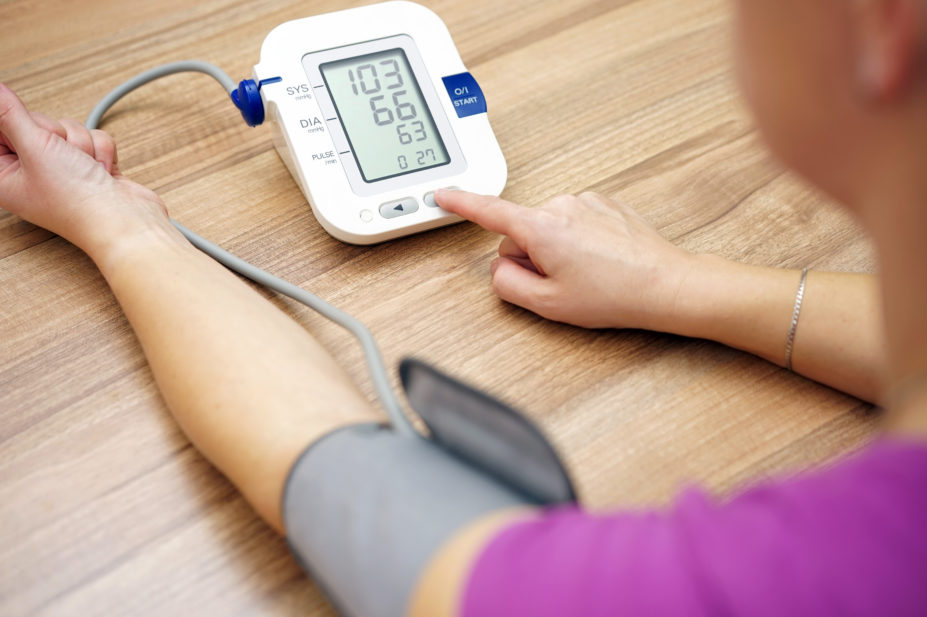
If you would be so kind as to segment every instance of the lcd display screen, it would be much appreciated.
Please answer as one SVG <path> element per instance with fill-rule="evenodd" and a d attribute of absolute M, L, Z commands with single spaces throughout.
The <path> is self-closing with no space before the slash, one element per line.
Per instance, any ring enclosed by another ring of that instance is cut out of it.
<path fill-rule="evenodd" d="M 321 64 L 319 70 L 324 80 L 364 181 L 369 183 L 447 164 L 450 158 L 404 51 L 400 47 L 374 53 Z"/>

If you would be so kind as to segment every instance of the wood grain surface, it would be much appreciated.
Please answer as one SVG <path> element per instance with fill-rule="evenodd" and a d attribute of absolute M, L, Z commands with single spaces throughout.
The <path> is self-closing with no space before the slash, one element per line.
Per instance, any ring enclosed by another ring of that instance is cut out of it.
<path fill-rule="evenodd" d="M 129 95 L 108 114 L 103 126 L 116 137 L 125 174 L 157 190 L 179 221 L 248 260 L 325 297 L 370 324 L 391 367 L 406 355 L 419 356 L 525 410 L 545 429 L 567 459 L 585 501 L 592 507 L 664 505 L 681 486 L 698 483 L 720 494 L 757 478 L 827 460 L 869 438 L 877 419 L 870 406 L 749 356 L 710 342 L 636 331 L 589 331 L 549 322 L 498 300 L 490 291 L 488 267 L 499 238 L 466 223 L 368 248 L 342 244 L 324 233 L 272 146 L 268 127 L 248 128 L 208 76 L 173 76 Z M 0 212 L 0 615 L 333 615 L 332 610 L 277 537 L 185 439 L 165 408 L 133 333 L 93 263 L 72 245 L 10 215 Z M 724 0 L 509 0 L 505 2 L 425 0 L 446 22 L 465 62 L 486 91 L 490 119 L 510 167 L 506 198 L 533 205 L 559 193 L 595 190 L 627 200 L 667 236 L 687 248 L 765 265 L 871 271 L 874 260 L 869 242 L 848 218 L 769 158 L 740 100 L 731 68 L 728 3 Z M 0 4 L 0 76 L 35 110 L 83 119 L 101 95 L 134 73 L 180 58 L 212 61 L 237 78 L 249 77 L 265 34 L 284 21 L 359 4 L 316 0 L 157 0 L 135 3 L 111 0 L 3 0 Z M 300 306 L 265 294 L 322 340 L 373 398 L 359 349 L 347 335 Z"/>

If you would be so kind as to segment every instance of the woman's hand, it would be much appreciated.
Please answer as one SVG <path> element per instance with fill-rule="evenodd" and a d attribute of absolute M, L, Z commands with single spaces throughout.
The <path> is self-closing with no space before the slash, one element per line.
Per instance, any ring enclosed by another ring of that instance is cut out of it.
<path fill-rule="evenodd" d="M 497 198 L 446 190 L 435 193 L 438 205 L 503 236 L 497 260 L 491 265 L 494 291 L 502 298 L 551 319 L 587 327 L 634 327 L 714 340 L 782 364 L 801 272 L 741 264 L 706 254 L 691 254 L 670 244 L 629 207 L 593 193 L 556 198 L 537 208 L 525 208 Z M 885 354 L 876 280 L 869 275 L 815 272 L 808 276 L 801 312 L 801 320 L 794 339 L 792 362 L 796 372 L 866 400 L 875 401 L 884 383 Z"/>
<path fill-rule="evenodd" d="M 160 198 L 152 191 L 127 179 L 119 172 L 115 145 L 111 137 L 103 131 L 87 129 L 77 121 L 68 119 L 57 121 L 38 113 L 28 111 L 20 99 L 5 84 L 0 84 L 0 207 L 61 236 L 92 255 L 130 232 L 168 224 L 167 212 Z"/>
<path fill-rule="evenodd" d="M 668 330 L 680 288 L 693 265 L 693 255 L 669 243 L 628 206 L 594 193 L 557 197 L 536 208 L 525 208 L 496 197 L 478 195 L 461 191 L 437 191 L 436 200 L 441 207 L 504 236 L 499 248 L 499 256 L 491 265 L 493 288 L 501 298 L 554 320 L 591 328 L 622 327 Z"/>

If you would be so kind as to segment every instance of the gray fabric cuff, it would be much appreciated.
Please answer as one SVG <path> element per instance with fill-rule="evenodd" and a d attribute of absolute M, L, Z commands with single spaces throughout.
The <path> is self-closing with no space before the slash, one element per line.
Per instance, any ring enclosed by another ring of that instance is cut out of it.
<path fill-rule="evenodd" d="M 350 617 L 403 617 L 417 580 L 435 551 L 458 529 L 481 516 L 497 510 L 532 503 L 529 499 L 423 438 L 402 436 L 379 424 L 363 424 L 334 431 L 309 447 L 295 464 L 288 477 L 283 500 L 283 516 L 289 544 L 305 570 L 316 580 L 341 614 Z"/>

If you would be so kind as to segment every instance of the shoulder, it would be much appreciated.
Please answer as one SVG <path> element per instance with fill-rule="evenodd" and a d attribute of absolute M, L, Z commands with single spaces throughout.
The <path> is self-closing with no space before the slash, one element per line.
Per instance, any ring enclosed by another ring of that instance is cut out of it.
<path fill-rule="evenodd" d="M 555 510 L 499 528 L 474 561 L 461 606 L 462 615 L 558 615 L 610 611 L 653 615 L 748 614 L 831 614 L 849 606 L 858 607 L 856 614 L 924 614 L 927 610 L 927 590 L 920 579 L 927 568 L 927 535 L 922 531 L 927 509 L 927 445 L 883 440 L 823 469 L 759 485 L 720 501 L 696 490 L 685 491 L 669 509 L 593 515 L 576 508 Z"/>

